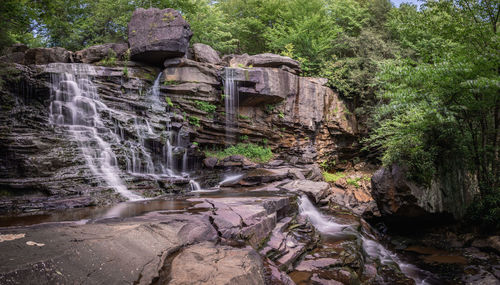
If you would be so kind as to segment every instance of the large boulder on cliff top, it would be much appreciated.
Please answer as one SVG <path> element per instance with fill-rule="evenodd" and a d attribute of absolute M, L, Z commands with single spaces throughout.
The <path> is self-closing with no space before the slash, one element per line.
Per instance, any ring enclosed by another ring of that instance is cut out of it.
<path fill-rule="evenodd" d="M 194 57 L 194 59 L 199 62 L 209 63 L 219 65 L 217 64 L 221 64 L 221 59 L 216 51 L 211 47 L 205 44 L 197 43 L 193 45 Z"/>
<path fill-rule="evenodd" d="M 124 43 L 106 43 L 108 44 L 97 45 L 75 52 L 75 62 L 89 63 L 93 63 L 98 62 L 106 58 L 115 57 L 119 59 L 124 59 L 126 53 L 128 49 L 128 44 Z"/>
<path fill-rule="evenodd" d="M 175 57 L 181 57 L 185 55 L 189 46 L 189 42 L 192 35 L 189 25 L 178 11 L 169 8 L 162 10 L 156 8 L 144 9 L 140 8 L 135 10 L 129 23 L 128 28 L 128 34 L 131 58 L 132 60 L 145 62 L 156 65 L 161 65 L 165 59 Z"/>

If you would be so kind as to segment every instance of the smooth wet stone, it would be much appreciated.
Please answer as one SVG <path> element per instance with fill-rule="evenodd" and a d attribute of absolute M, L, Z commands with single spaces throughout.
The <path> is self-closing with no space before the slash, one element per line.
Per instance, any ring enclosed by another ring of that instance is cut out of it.
<path fill-rule="evenodd" d="M 218 246 L 210 242 L 205 242 L 185 248 L 173 259 L 170 271 L 171 272 L 169 284 L 181 285 L 196 284 L 230 285 L 234 284 L 251 285 L 265 284 L 263 263 L 257 252 L 250 248 L 236 248 L 225 246 Z"/>

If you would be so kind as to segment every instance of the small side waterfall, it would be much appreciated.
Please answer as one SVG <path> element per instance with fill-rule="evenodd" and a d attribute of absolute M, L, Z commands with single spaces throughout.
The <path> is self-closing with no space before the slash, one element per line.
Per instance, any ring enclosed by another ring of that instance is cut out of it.
<path fill-rule="evenodd" d="M 318 210 L 310 201 L 306 196 L 301 196 L 299 202 L 299 208 L 300 214 L 307 217 L 316 229 L 324 235 L 340 237 L 347 232 L 355 235 L 362 241 L 363 249 L 370 259 L 376 260 L 378 259 L 383 264 L 397 264 L 403 273 L 407 276 L 415 280 L 416 284 L 420 285 L 433 284 L 432 280 L 434 279 L 431 273 L 418 268 L 414 265 L 403 262 L 396 254 L 388 250 L 381 244 L 376 241 L 375 237 L 368 235 L 370 234 L 363 235 L 355 231 L 348 225 L 344 225 L 337 223 L 331 218 L 327 217 L 318 211 Z"/>
<path fill-rule="evenodd" d="M 237 141 L 234 134 L 238 127 L 238 109 L 239 105 L 238 90 L 237 82 L 234 78 L 235 72 L 234 68 L 225 67 L 224 89 L 225 111 L 225 117 L 226 145 L 233 144 Z"/>
<path fill-rule="evenodd" d="M 87 164 L 95 176 L 102 177 L 105 182 L 119 193 L 130 200 L 136 200 L 141 199 L 141 197 L 129 191 L 120 178 L 121 171 L 118 167 L 116 156 L 112 149 L 110 144 L 103 138 L 107 136 L 116 141 L 119 138 L 114 133 L 103 124 L 100 114 L 101 111 L 110 111 L 108 107 L 100 101 L 95 85 L 91 82 L 91 76 L 95 75 L 95 71 L 92 66 L 83 64 L 53 64 L 49 67 L 63 73 L 51 73 L 51 80 L 52 85 L 51 92 L 50 116 L 49 120 L 51 124 L 59 125 L 65 127 L 70 135 L 77 141 L 84 156 Z"/>

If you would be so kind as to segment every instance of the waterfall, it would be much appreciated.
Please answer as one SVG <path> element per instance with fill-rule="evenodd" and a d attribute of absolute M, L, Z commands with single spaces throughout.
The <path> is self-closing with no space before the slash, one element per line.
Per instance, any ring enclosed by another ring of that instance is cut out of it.
<path fill-rule="evenodd" d="M 234 144 L 236 141 L 234 134 L 238 127 L 238 113 L 239 101 L 238 95 L 237 82 L 234 78 L 235 72 L 234 68 L 225 67 L 224 89 L 225 111 L 225 118 L 226 144 Z"/>
<path fill-rule="evenodd" d="M 151 104 L 150 113 L 143 116 L 137 116 L 108 108 L 101 100 L 98 95 L 96 86 L 92 81 L 92 77 L 97 75 L 94 66 L 83 64 L 66 64 L 60 63 L 47 65 L 47 69 L 51 74 L 51 87 L 50 123 L 56 125 L 63 126 L 78 143 L 88 166 L 94 175 L 100 177 L 110 186 L 129 200 L 137 200 L 142 198 L 127 189 L 119 176 L 123 174 L 119 168 L 117 158 L 111 146 L 119 149 L 125 163 L 127 173 L 136 176 L 146 176 L 156 179 L 176 177 L 183 178 L 188 177 L 188 154 L 187 145 L 182 147 L 179 143 L 184 143 L 173 128 L 171 123 L 174 113 L 165 111 L 165 105 L 160 98 L 160 86 L 161 72 L 157 77 L 145 101 Z M 162 133 L 156 131 L 148 114 L 153 114 L 166 117 L 166 130 Z M 162 148 L 156 154 L 154 142 L 159 140 L 165 135 L 166 139 Z M 125 135 L 123 124 L 130 125 L 135 136 Z M 104 124 L 101 114 L 109 117 L 114 125 L 110 127 Z M 178 155 L 182 155 L 182 173 L 176 174 L 179 160 Z M 192 181 L 189 188 L 196 190 L 200 188 L 199 184 Z M 124 123 L 115 118 L 131 118 Z"/>
<path fill-rule="evenodd" d="M 152 107 L 153 111 L 163 111 L 162 104 L 161 106 L 160 91 L 160 80 L 162 76 L 163 73 L 161 71 L 156 78 L 151 89 L 150 93 L 150 97 L 152 101 Z"/>
<path fill-rule="evenodd" d="M 104 140 L 107 135 L 117 142 L 118 138 L 112 131 L 105 126 L 101 119 L 100 112 L 110 110 L 105 104 L 101 102 L 91 78 L 96 73 L 92 65 L 80 64 L 51 64 L 47 67 L 56 71 L 51 76 L 51 101 L 49 109 L 50 116 L 49 120 L 51 124 L 63 126 L 74 140 L 78 143 L 88 166 L 94 175 L 102 178 L 109 186 L 114 188 L 119 193 L 130 200 L 137 200 L 141 197 L 129 191 L 120 178 L 121 171 L 118 167 L 116 156 L 109 143 Z"/>
<path fill-rule="evenodd" d="M 380 264 L 397 264 L 403 273 L 407 276 L 415 280 L 416 284 L 421 285 L 432 284 L 434 278 L 430 272 L 420 269 L 414 265 L 403 262 L 396 254 L 388 250 L 381 244 L 375 241 L 375 237 L 371 236 L 364 236 L 359 233 L 352 230 L 349 225 L 343 225 L 338 223 L 321 213 L 317 209 L 306 196 L 301 196 L 299 200 L 299 211 L 301 215 L 306 216 L 316 229 L 324 235 L 340 237 L 344 232 L 348 231 L 355 235 L 362 241 L 363 249 L 369 257 L 374 260 L 380 260 Z"/>

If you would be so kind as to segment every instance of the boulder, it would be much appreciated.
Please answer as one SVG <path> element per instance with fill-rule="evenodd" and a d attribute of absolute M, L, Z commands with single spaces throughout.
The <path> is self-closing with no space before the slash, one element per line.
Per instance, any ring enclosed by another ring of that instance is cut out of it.
<path fill-rule="evenodd" d="M 175 58 L 171 59 L 167 59 L 164 63 L 165 68 L 163 72 L 165 82 L 166 81 L 185 82 L 204 83 L 216 86 L 221 84 L 219 83 L 217 71 L 214 66 L 210 64 L 202 63 L 191 60 L 184 58 Z"/>
<path fill-rule="evenodd" d="M 372 177 L 372 195 L 376 202 L 381 215 L 385 218 L 387 222 L 406 223 L 410 220 L 416 223 L 431 224 L 442 221 L 439 217 L 445 219 L 450 218 L 448 214 L 444 213 L 441 193 L 437 189 L 421 187 L 410 181 L 406 177 L 406 169 L 397 165 L 389 167 L 383 167 L 376 171 Z"/>
<path fill-rule="evenodd" d="M 29 65 L 41 65 L 58 62 L 63 63 L 69 63 L 73 61 L 73 56 L 72 52 L 66 50 L 66 49 L 58 47 L 52 48 L 34 48 L 26 50 L 25 55 L 24 64 Z"/>
<path fill-rule="evenodd" d="M 316 182 L 308 180 L 295 180 L 280 187 L 288 191 L 295 192 L 301 192 L 305 194 L 311 198 L 316 203 L 323 199 L 328 194 L 329 184 L 325 182 Z"/>
<path fill-rule="evenodd" d="M 75 52 L 75 62 L 87 63 L 91 63 L 98 62 L 106 58 L 111 57 L 115 57 L 119 59 L 124 59 L 128 49 L 128 44 L 124 43 L 109 43 L 107 44 L 97 45 Z"/>
<path fill-rule="evenodd" d="M 288 57 L 275 54 L 268 53 L 259 54 L 250 56 L 248 54 L 238 55 L 231 55 L 227 56 L 224 60 L 230 67 L 242 67 L 240 66 L 249 67 L 251 66 L 256 67 L 269 67 L 273 68 L 288 67 L 284 70 L 290 71 L 297 74 L 301 72 L 299 62 Z"/>
<path fill-rule="evenodd" d="M 236 284 L 247 285 L 260 284 L 265 284 L 264 279 L 264 268 L 261 258 L 256 251 L 250 248 L 235 248 L 227 246 L 218 246 L 211 242 L 204 242 L 183 249 L 172 261 L 170 275 L 171 279 L 168 284 Z"/>
<path fill-rule="evenodd" d="M 223 74 L 224 77 L 230 76 L 238 82 L 239 106 L 255 106 L 265 104 L 273 104 L 282 101 L 290 96 L 293 97 L 298 93 L 298 78 L 297 76 L 283 70 L 275 68 L 260 68 L 262 67 L 244 69 L 246 68 L 237 68 L 226 69 Z"/>
<path fill-rule="evenodd" d="M 189 24 L 185 21 L 180 12 L 170 8 L 162 10 L 155 8 L 145 9 L 139 8 L 134 11 L 128 26 L 128 36 L 130 48 L 131 60 L 146 62 L 155 65 L 161 65 L 166 58 L 182 57 L 186 54 L 192 34 Z"/>
<path fill-rule="evenodd" d="M 199 62 L 209 63 L 214 64 L 221 64 L 221 59 L 216 51 L 211 47 L 205 44 L 197 43 L 193 45 L 194 57 L 194 59 Z"/>

